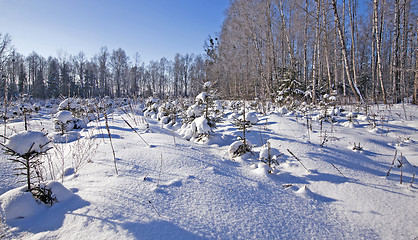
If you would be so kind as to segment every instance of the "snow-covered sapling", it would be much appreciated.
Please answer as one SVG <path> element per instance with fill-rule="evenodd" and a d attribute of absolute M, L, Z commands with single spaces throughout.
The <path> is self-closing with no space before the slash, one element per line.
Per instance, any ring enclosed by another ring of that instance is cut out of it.
<path fill-rule="evenodd" d="M 177 112 L 177 110 L 175 102 L 174 103 L 168 102 L 164 102 L 166 103 L 161 104 L 158 109 L 157 120 L 161 122 L 163 124 L 168 124 L 171 122 L 172 125 L 174 125 L 176 120 Z"/>
<path fill-rule="evenodd" d="M 245 101 L 243 103 L 242 114 L 240 117 L 233 119 L 235 120 L 231 123 L 234 125 L 240 130 L 242 131 L 242 135 L 241 139 L 243 143 L 243 145 L 237 150 L 239 150 L 238 154 L 241 155 L 252 150 L 251 149 L 250 143 L 249 145 L 247 141 L 246 135 L 250 127 L 258 121 L 258 117 L 256 120 L 256 116 L 251 114 L 246 114 L 246 110 Z"/>
<path fill-rule="evenodd" d="M 55 126 L 55 130 L 61 132 L 62 136 L 65 132 L 70 131 L 74 128 L 74 118 L 71 112 L 66 110 L 62 110 L 64 111 L 59 111 L 59 112 L 55 114 L 54 118 Z"/>
<path fill-rule="evenodd" d="M 49 144 L 50 140 L 46 136 L 44 133 L 36 131 L 23 131 L 15 134 L 8 138 L 6 144 L 0 144 L 3 148 L 4 153 L 13 157 L 10 160 L 17 163 L 21 165 L 21 167 L 15 169 L 22 171 L 15 175 L 22 175 L 26 176 L 27 190 L 31 192 L 36 197 L 42 201 L 48 203 L 50 194 L 47 190 L 43 189 L 39 186 L 35 186 L 31 180 L 36 176 L 40 182 L 41 173 L 39 168 L 42 163 L 39 159 L 39 155 L 44 155 L 50 149 Z"/>
<path fill-rule="evenodd" d="M 143 111 L 144 111 L 144 116 L 149 117 L 153 116 L 153 115 L 157 114 L 160 103 L 159 105 L 160 100 L 151 96 L 146 100 L 145 107 Z"/>
<path fill-rule="evenodd" d="M 216 123 L 220 121 L 219 103 L 218 101 L 216 106 L 213 96 L 213 92 L 210 91 L 211 83 L 207 81 L 204 85 L 204 90 L 206 91 L 200 93 L 196 98 L 196 102 L 191 106 L 187 109 L 186 114 L 183 119 L 183 124 L 182 129 L 180 129 L 182 135 L 187 139 L 194 139 L 199 142 L 200 141 L 205 141 L 209 139 L 209 135 L 213 132 L 213 128 L 216 128 Z"/>
<path fill-rule="evenodd" d="M 261 149 L 260 154 L 260 161 L 261 161 L 269 166 L 269 168 L 268 172 L 271 173 L 272 173 L 274 168 L 278 166 L 279 166 L 278 157 L 284 154 L 277 154 L 278 151 L 272 151 L 271 145 L 270 142 L 267 141 L 267 143 L 265 147 Z"/>
<path fill-rule="evenodd" d="M 362 151 L 363 150 L 363 146 L 362 148 L 359 141 L 358 145 L 357 146 L 355 142 L 354 145 L 353 150 L 356 151 Z"/>
<path fill-rule="evenodd" d="M 63 111 L 64 110 L 69 111 L 75 116 L 79 116 L 82 112 L 83 110 L 79 99 L 70 98 L 66 98 L 68 99 L 65 99 L 59 104 L 58 109 L 59 111 Z"/>

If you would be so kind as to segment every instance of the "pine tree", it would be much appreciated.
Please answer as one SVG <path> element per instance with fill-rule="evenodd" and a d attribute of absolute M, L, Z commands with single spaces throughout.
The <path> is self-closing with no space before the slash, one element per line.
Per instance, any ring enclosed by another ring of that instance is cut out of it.
<path fill-rule="evenodd" d="M 27 76 L 23 62 L 19 65 L 18 83 L 18 89 L 19 93 L 26 93 L 27 85 L 26 87 L 27 81 Z"/>
<path fill-rule="evenodd" d="M 70 83 L 71 81 L 69 73 L 70 70 L 69 69 L 68 63 L 64 62 L 61 67 L 60 72 L 60 85 L 59 83 L 60 94 L 64 95 L 65 96 L 70 96 Z"/>
<path fill-rule="evenodd" d="M 45 88 L 43 72 L 42 68 L 40 69 L 39 69 L 35 78 L 35 82 L 33 83 L 32 92 L 33 96 L 37 98 L 45 98 Z"/>
<path fill-rule="evenodd" d="M 59 65 L 58 60 L 50 58 L 49 60 L 48 58 L 48 69 L 47 84 L 48 84 L 47 88 L 48 96 L 52 97 L 56 97 L 55 98 L 59 96 Z"/>

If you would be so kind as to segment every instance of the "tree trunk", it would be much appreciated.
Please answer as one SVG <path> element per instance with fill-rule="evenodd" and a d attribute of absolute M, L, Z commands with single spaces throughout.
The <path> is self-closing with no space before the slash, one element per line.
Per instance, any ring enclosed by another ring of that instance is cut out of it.
<path fill-rule="evenodd" d="M 324 6 L 325 4 L 325 0 L 323 0 L 322 5 L 322 9 L 321 7 L 323 21 L 324 39 L 324 44 L 325 56 L 327 72 L 328 80 L 328 86 L 329 94 L 331 94 L 333 89 L 332 86 L 332 79 L 330 67 L 329 55 L 328 38 L 327 28 L 326 19 L 326 14 Z"/>
<path fill-rule="evenodd" d="M 303 52 L 304 50 L 303 68 L 303 76 L 306 90 L 307 90 L 308 84 L 308 77 L 307 58 L 307 53 L 308 35 L 308 0 L 306 0 L 305 3 L 305 8 L 306 6 L 305 12 L 306 10 L 305 20 L 305 24 L 304 35 L 305 33 L 304 40 L 304 47 Z"/>
<path fill-rule="evenodd" d="M 377 76 L 381 86 L 382 96 L 385 105 L 386 103 L 387 105 L 386 93 L 384 84 L 383 79 L 383 73 L 382 75 L 383 70 L 381 52 L 381 39 L 382 33 L 383 15 L 381 18 L 381 24 L 379 29 L 378 12 L 378 0 L 374 0 L 373 8 L 374 14 L 374 20 L 373 24 L 375 28 L 376 51 L 377 53 Z"/>
<path fill-rule="evenodd" d="M 393 29 L 394 37 L 393 35 L 392 48 L 391 70 L 392 86 L 392 93 L 393 103 L 397 103 L 399 100 L 399 72 L 398 68 L 399 64 L 399 35 L 400 27 L 399 10 L 400 12 L 399 5 L 399 0 L 395 0 L 394 3 L 395 3 L 394 10 L 394 17 L 393 21 L 394 25 Z"/>
<path fill-rule="evenodd" d="M 345 40 L 344 32 L 342 30 L 340 20 L 338 14 L 336 3 L 336 0 L 332 0 L 332 4 L 334 12 L 335 22 L 337 26 L 336 25 L 340 38 L 340 40 L 342 48 L 342 53 L 345 66 L 346 75 L 351 88 L 355 95 L 358 102 L 360 102 L 364 103 L 363 97 L 362 96 L 355 83 L 354 82 L 350 72 L 349 66 L 349 62 Z"/>
<path fill-rule="evenodd" d="M 357 81 L 358 76 L 357 75 L 356 55 L 356 47 L 355 42 L 356 44 L 355 37 L 355 8 L 353 3 L 352 1 L 354 0 L 349 0 L 349 11 L 350 19 L 351 39 L 351 52 L 352 64 L 353 76 L 353 80 L 356 85 L 358 84 Z"/>
<path fill-rule="evenodd" d="M 416 53 L 415 62 L 415 66 L 416 64 L 415 73 L 414 89 L 413 100 L 414 104 L 418 105 L 418 71 L 418 43 L 416 46 L 415 55 Z M 417 30 L 416 28 L 417 44 L 418 42 L 418 16 L 417 18 L 417 25 L 416 23 Z"/>
<path fill-rule="evenodd" d="M 376 88 L 377 84 L 376 73 L 376 68 L 377 63 L 376 54 L 376 34 L 375 17 L 375 13 L 373 10 L 372 17 L 373 24 L 372 27 L 372 42 L 371 51 L 372 49 L 371 58 L 371 68 L 372 88 L 372 96 L 374 103 L 377 103 Z"/>

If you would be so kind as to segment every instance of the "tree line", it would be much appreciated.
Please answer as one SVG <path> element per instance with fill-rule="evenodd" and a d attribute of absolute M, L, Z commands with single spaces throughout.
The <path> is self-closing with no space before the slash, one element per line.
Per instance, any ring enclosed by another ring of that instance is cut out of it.
<path fill-rule="evenodd" d="M 405 98 L 412 98 L 417 104 L 418 73 L 418 33 L 417 2 L 406 0 L 371 0 L 367 1 L 349 0 L 233 0 L 226 12 L 226 17 L 219 36 L 207 42 L 208 55 L 211 64 L 208 73 L 212 79 L 219 79 L 219 90 L 226 96 L 245 96 L 249 98 L 278 99 L 303 99 L 316 103 L 326 96 L 333 94 L 343 101 L 398 103 Z"/>
<path fill-rule="evenodd" d="M 104 46 L 92 59 L 87 59 L 83 51 L 74 56 L 61 53 L 56 57 L 51 56 L 46 59 L 34 52 L 25 57 L 12 49 L 10 35 L 0 35 L 0 96 L 14 97 L 26 92 L 38 98 L 65 96 L 77 96 L 84 97 L 107 96 L 115 97 L 132 96 L 144 97 L 155 95 L 161 98 L 194 96 L 200 91 L 204 82 L 211 81 L 221 97 L 269 100 L 281 102 L 300 100 L 317 103 L 327 96 L 335 95 L 343 103 L 354 102 L 397 103 L 406 99 L 417 103 L 418 81 L 418 3 L 410 0 L 371 0 L 367 1 L 349 0 L 233 0 L 225 13 L 225 21 L 216 37 L 209 37 L 204 44 L 205 55 L 177 54 L 172 61 L 162 57 L 159 61 L 151 61 L 146 65 L 140 61 L 139 53 L 131 60 L 123 49 L 109 50 Z"/>
<path fill-rule="evenodd" d="M 29 94 L 36 98 L 56 98 L 60 96 L 76 96 L 85 98 L 110 96 L 111 97 L 142 97 L 155 96 L 160 98 L 173 97 L 186 97 L 197 94 L 201 90 L 205 72 L 204 58 L 200 55 L 186 54 L 176 54 L 173 60 L 168 60 L 164 57 L 157 61 L 150 61 L 148 65 L 142 62 L 138 53 L 131 60 L 122 48 L 110 51 L 106 47 L 102 47 L 98 53 L 89 60 L 83 52 L 76 55 L 70 55 L 60 52 L 57 57 L 50 56 L 46 59 L 34 51 L 26 57 L 13 50 L 11 36 L 0 34 L 0 75 L 1 81 L 0 92 L 1 96 L 7 96 L 8 99 L 15 98 L 22 94 Z"/>

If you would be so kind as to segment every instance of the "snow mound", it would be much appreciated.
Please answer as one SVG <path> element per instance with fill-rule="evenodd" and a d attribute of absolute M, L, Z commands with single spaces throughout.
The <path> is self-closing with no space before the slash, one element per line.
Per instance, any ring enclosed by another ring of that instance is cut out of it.
<path fill-rule="evenodd" d="M 367 121 L 369 120 L 368 116 L 364 115 L 358 115 L 357 118 L 357 120 L 366 122 Z"/>
<path fill-rule="evenodd" d="M 342 122 L 342 126 L 349 128 L 355 128 L 358 123 L 355 121 L 348 121 L 343 123 Z"/>
<path fill-rule="evenodd" d="M 206 118 L 203 116 L 196 118 L 193 122 L 192 126 L 196 128 L 196 133 L 201 134 L 206 134 L 210 133 L 211 129 Z"/>
<path fill-rule="evenodd" d="M 46 152 L 49 148 L 48 144 L 49 140 L 44 133 L 36 131 L 23 131 L 12 135 L 6 143 L 5 146 L 10 149 L 19 154 L 19 155 L 23 155 L 29 152 L 33 152 L 42 153 Z"/>
<path fill-rule="evenodd" d="M 73 116 L 71 112 L 66 110 L 62 110 L 64 111 L 60 111 L 56 113 L 54 117 L 56 121 L 63 122 L 61 123 L 66 123 L 72 121 L 74 117 Z"/>
<path fill-rule="evenodd" d="M 267 146 L 266 146 L 262 148 L 261 147 L 259 155 L 259 159 L 269 159 L 269 151 Z M 270 148 L 270 157 L 273 159 L 278 159 L 279 156 L 283 154 L 281 153 L 280 152 L 280 151 L 274 148 Z"/>
<path fill-rule="evenodd" d="M 0 198 L 1 207 L 4 211 L 6 222 L 14 219 L 25 218 L 32 216 L 42 210 L 45 206 L 38 204 L 32 194 L 32 193 L 25 191 L 28 189 L 25 187 L 21 187 L 19 188 L 13 189 L 1 195 Z"/>
<path fill-rule="evenodd" d="M 63 100 L 59 105 L 58 109 L 61 110 L 66 110 L 77 109 L 80 105 L 76 99 L 70 98 L 66 98 L 68 99 Z"/>
<path fill-rule="evenodd" d="M 231 144 L 228 149 L 228 152 L 231 159 L 238 156 L 242 156 L 241 154 L 245 155 L 244 154 L 250 151 L 250 149 L 251 143 L 247 140 L 246 144 L 247 146 L 245 150 L 244 147 L 244 143 L 240 141 L 236 141 Z M 241 148 L 243 149 L 240 149 Z"/>
<path fill-rule="evenodd" d="M 306 186 L 300 188 L 298 188 L 300 189 L 296 191 L 296 195 L 297 194 L 305 198 L 312 198 L 314 197 L 314 193 Z"/>
<path fill-rule="evenodd" d="M 252 124 L 256 124 L 259 120 L 255 112 L 250 112 L 246 113 L 246 117 L 245 115 L 247 121 L 248 121 Z"/>
<path fill-rule="evenodd" d="M 229 146 L 228 151 L 229 154 L 232 159 L 235 155 L 235 152 L 238 150 L 241 145 L 243 145 L 243 142 L 239 141 L 236 141 L 234 142 Z"/>
<path fill-rule="evenodd" d="M 0 205 L 4 212 L 5 218 L 7 222 L 11 220 L 30 217 L 38 213 L 43 210 L 47 209 L 46 205 L 39 203 L 33 196 L 31 192 L 28 192 L 26 187 L 19 187 L 11 190 L 5 193 L 0 196 Z M 67 200 L 73 197 L 75 194 L 63 186 L 60 182 L 52 181 L 45 185 L 46 189 L 51 190 L 52 194 L 56 199 L 59 202 Z"/>
<path fill-rule="evenodd" d="M 252 168 L 253 168 L 252 171 L 255 175 L 260 176 L 268 176 L 269 172 L 269 170 L 271 170 L 268 165 L 267 165 L 263 163 L 258 163 L 257 165 L 253 165 Z"/>
<path fill-rule="evenodd" d="M 49 182 L 46 186 L 47 189 L 50 189 L 53 194 L 54 195 L 58 202 L 67 200 L 74 196 L 74 193 L 72 192 L 68 189 L 64 187 L 61 183 L 56 181 L 51 181 L 53 182 Z"/>
<path fill-rule="evenodd" d="M 50 135 L 51 139 L 54 143 L 67 143 L 75 141 L 81 138 L 81 136 L 79 132 L 71 131 L 63 134 L 59 133 L 54 133 Z"/>

